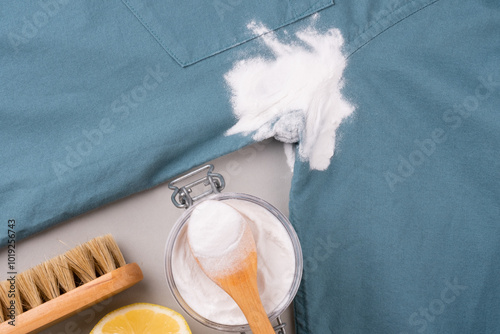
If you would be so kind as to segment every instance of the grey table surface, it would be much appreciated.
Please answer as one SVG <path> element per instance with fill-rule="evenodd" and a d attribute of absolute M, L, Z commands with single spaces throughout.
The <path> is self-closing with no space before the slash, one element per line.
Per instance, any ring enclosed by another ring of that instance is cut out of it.
<path fill-rule="evenodd" d="M 167 285 L 164 272 L 164 251 L 169 232 L 184 210 L 175 208 L 170 199 L 172 193 L 165 183 L 154 188 L 118 201 L 60 224 L 50 229 L 17 243 L 17 267 L 19 272 L 62 253 L 78 244 L 85 242 L 94 237 L 109 233 L 114 236 L 127 262 L 138 262 L 144 274 L 144 280 L 129 289 L 66 320 L 43 331 L 46 334 L 73 334 L 88 333 L 99 320 L 110 311 L 131 303 L 144 302 L 164 305 L 181 313 L 186 319 L 193 333 L 223 333 L 208 328 L 199 323 L 184 312 L 175 300 Z M 224 192 L 237 192 L 250 194 L 264 199 L 288 216 L 288 202 L 292 173 L 287 165 L 282 144 L 269 140 L 259 143 L 209 162 L 215 165 L 215 171 L 222 174 L 227 182 Z M 283 321 L 287 323 L 287 333 L 294 334 L 293 309 L 289 307 L 282 316 Z M 0 278 L 5 279 L 6 274 L 7 256 L 6 249 L 1 249 L 0 259 L 6 259 Z"/>

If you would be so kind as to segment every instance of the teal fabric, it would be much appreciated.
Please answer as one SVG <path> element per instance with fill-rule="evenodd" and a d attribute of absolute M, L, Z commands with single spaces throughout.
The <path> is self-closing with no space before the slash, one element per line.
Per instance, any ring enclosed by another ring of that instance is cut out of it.
<path fill-rule="evenodd" d="M 246 26 L 252 22 L 260 22 L 270 29 L 276 29 L 313 13 L 332 4 L 332 0 L 302 0 L 298 1 L 282 0 L 262 0 L 246 1 L 240 0 L 204 2 L 199 2 L 194 6 L 192 2 L 164 1 L 147 4 L 140 0 L 123 0 L 134 14 L 168 53 L 182 66 L 189 65 L 257 37 Z"/>
<path fill-rule="evenodd" d="M 290 198 L 290 217 L 301 239 L 305 261 L 304 278 L 295 302 L 297 333 L 500 333 L 500 225 L 499 163 L 500 143 L 500 2 L 492 0 L 412 0 L 366 0 L 330 2 L 322 0 L 249 2 L 225 0 L 192 4 L 130 0 L 102 2 L 44 0 L 30 3 L 12 2 L 0 4 L 0 245 L 6 245 L 8 219 L 15 219 L 19 240 L 59 222 L 128 195 L 155 186 L 192 167 L 252 143 L 251 137 L 223 135 L 235 123 L 223 75 L 243 56 L 271 56 L 262 44 L 246 31 L 247 20 L 261 21 L 277 31 L 278 38 L 292 39 L 293 32 L 310 24 L 304 16 L 321 9 L 316 25 L 320 31 L 338 27 L 346 40 L 345 52 L 348 57 L 344 93 L 356 107 L 355 115 L 341 125 L 335 155 L 327 171 L 310 171 L 308 164 L 297 160 Z"/>
<path fill-rule="evenodd" d="M 328 170 L 324 172 L 310 171 L 306 163 L 296 162 L 290 205 L 291 217 L 303 246 L 305 265 L 303 282 L 295 303 L 298 333 L 450 333 L 500 333 L 500 43 L 500 1 L 465 1 L 457 2 L 441 0 L 425 7 L 425 2 L 415 1 L 377 17 L 361 35 L 349 34 L 349 63 L 345 73 L 345 94 L 358 106 L 353 118 L 340 126 L 336 153 Z M 361 12 L 352 12 L 351 3 L 338 1 L 334 10 L 321 13 L 321 23 L 346 21 L 348 26 L 372 12 L 369 5 Z"/>
<path fill-rule="evenodd" d="M 165 32 L 174 25 L 186 27 L 179 36 L 169 36 L 179 48 L 186 40 L 183 62 L 192 62 L 197 57 L 206 57 L 221 50 L 212 48 L 219 40 L 217 33 L 205 34 L 203 29 L 191 29 L 183 23 L 188 19 L 182 15 L 169 12 L 171 4 L 157 2 L 149 5 L 149 15 L 139 16 L 121 1 L 99 2 L 56 0 L 44 0 L 32 3 L 10 2 L 1 4 L 0 33 L 0 120 L 0 176 L 0 220 L 16 219 L 18 240 L 67 219 L 133 193 L 150 188 L 199 164 L 238 149 L 252 142 L 250 137 L 227 137 L 223 134 L 235 122 L 223 76 L 237 59 L 236 48 L 183 69 L 170 55 L 150 30 L 163 21 Z M 234 1 L 214 1 L 192 5 L 175 4 L 176 8 L 191 7 L 189 26 L 197 22 L 208 29 L 215 26 L 230 30 L 239 24 L 234 41 L 236 45 L 249 37 L 241 33 L 247 24 L 231 17 L 251 5 Z M 279 26 L 333 3 L 325 0 L 277 1 L 260 4 L 260 11 L 253 9 L 252 18 Z M 5 245 L 7 238 L 7 224 L 0 224 L 0 244 Z M 259 44 L 254 41 L 244 46 L 254 48 Z M 133 9 L 147 13 L 146 8 L 137 6 Z M 143 20 L 152 20 L 147 28 Z M 223 35 L 225 42 L 233 37 Z"/>

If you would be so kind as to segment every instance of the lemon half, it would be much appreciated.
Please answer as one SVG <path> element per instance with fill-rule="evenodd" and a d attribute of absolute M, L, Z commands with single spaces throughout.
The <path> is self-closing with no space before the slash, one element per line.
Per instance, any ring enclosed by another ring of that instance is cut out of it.
<path fill-rule="evenodd" d="M 90 334 L 192 334 L 185 319 L 178 313 L 166 307 L 158 305 L 146 303 L 135 303 L 115 310 L 109 313 L 100 320 L 93 329 Z"/>

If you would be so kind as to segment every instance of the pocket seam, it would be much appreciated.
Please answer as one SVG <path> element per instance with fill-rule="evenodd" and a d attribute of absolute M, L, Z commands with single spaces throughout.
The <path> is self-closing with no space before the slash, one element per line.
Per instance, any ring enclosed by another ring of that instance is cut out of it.
<path fill-rule="evenodd" d="M 235 47 L 248 42 L 265 34 L 257 35 L 234 42 L 228 44 L 220 47 L 215 51 L 210 51 L 209 54 L 187 61 L 183 61 L 168 47 L 164 41 L 155 31 L 143 18 L 137 11 L 133 5 L 127 0 L 122 0 L 122 1 L 138 20 L 155 39 L 166 52 L 182 67 L 186 67 L 221 53 Z M 299 14 L 295 14 L 294 6 L 289 2 L 291 6 L 293 16 L 288 20 L 283 21 L 276 24 L 268 30 L 273 31 L 295 22 L 317 11 L 336 4 L 334 0 L 318 0 L 316 3 L 307 8 Z"/>
<path fill-rule="evenodd" d="M 373 22 L 365 29 L 356 36 L 353 40 L 346 44 L 345 49 L 347 58 L 351 57 L 351 56 L 380 35 L 394 26 L 427 7 L 436 3 L 441 0 L 411 0 L 410 2 L 404 3 L 396 8 L 388 14 L 378 20 Z M 409 8 L 409 10 L 405 11 L 406 7 L 416 6 L 413 8 Z M 402 12 L 400 17 L 393 17 L 398 15 L 398 12 Z M 381 24 L 385 20 L 390 21 L 386 24 Z"/>
<path fill-rule="evenodd" d="M 174 60 L 180 64 L 182 64 L 182 63 L 179 58 L 174 52 L 169 49 L 163 41 L 153 29 L 145 21 L 142 17 L 136 10 L 129 2 L 128 0 L 122 0 L 122 1 L 129 9 L 138 20 L 146 29 L 156 40 L 160 45 Z"/>

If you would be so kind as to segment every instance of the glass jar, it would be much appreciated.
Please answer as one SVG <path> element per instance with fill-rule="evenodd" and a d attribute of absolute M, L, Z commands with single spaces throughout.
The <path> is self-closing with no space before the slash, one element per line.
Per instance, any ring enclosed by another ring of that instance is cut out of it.
<path fill-rule="evenodd" d="M 186 177 L 191 176 L 208 168 L 207 176 L 204 177 L 201 182 L 196 181 L 179 189 L 174 185 L 185 177 L 182 177 L 171 182 L 168 186 L 174 190 L 173 201 L 176 206 L 188 208 L 177 221 L 172 229 L 166 244 L 165 255 L 165 273 L 168 285 L 177 302 L 189 315 L 202 324 L 208 327 L 218 330 L 232 332 L 241 332 L 250 331 L 248 324 L 236 325 L 231 325 L 219 323 L 206 318 L 195 311 L 183 298 L 176 284 L 173 271 L 172 260 L 176 243 L 179 239 L 179 237 L 187 227 L 187 223 L 194 209 L 198 203 L 195 204 L 192 202 L 197 201 L 201 202 L 207 199 L 221 201 L 231 200 L 246 201 L 258 205 L 274 216 L 282 225 L 286 231 L 290 239 L 293 248 L 295 263 L 294 277 L 288 291 L 283 299 L 268 315 L 271 322 L 277 320 L 278 325 L 275 329 L 285 333 L 284 326 L 281 322 L 280 316 L 291 303 L 295 296 L 299 287 L 302 275 L 303 263 L 301 247 L 297 236 L 292 226 L 287 218 L 277 209 L 270 204 L 263 200 L 254 196 L 238 193 L 218 193 L 224 186 L 224 182 L 222 176 L 213 172 L 213 166 L 207 165 L 185 176 Z M 201 183 L 205 185 L 210 185 L 213 191 L 204 192 L 201 196 L 190 198 L 182 198 L 191 193 L 190 187 Z"/>

